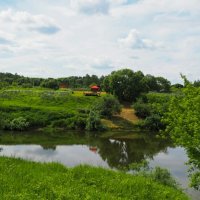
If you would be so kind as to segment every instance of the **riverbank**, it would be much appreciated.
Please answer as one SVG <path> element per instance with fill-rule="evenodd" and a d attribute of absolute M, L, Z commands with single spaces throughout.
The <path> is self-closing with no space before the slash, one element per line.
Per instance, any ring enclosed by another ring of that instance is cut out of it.
<path fill-rule="evenodd" d="M 182 199 L 180 200 L 188 199 L 187 196 L 177 189 L 164 185 L 150 178 L 146 178 L 142 176 L 135 176 L 118 172 L 107 170 L 100 168 L 95 168 L 87 166 L 80 166 L 73 168 L 67 168 L 59 164 L 54 163 L 48 164 L 44 164 L 26 161 L 19 159 L 0 157 L 0 168 L 1 176 L 0 193 L 1 199 L 37 199 L 124 199 L 122 200 L 129 199 L 151 200 L 163 199 Z"/>

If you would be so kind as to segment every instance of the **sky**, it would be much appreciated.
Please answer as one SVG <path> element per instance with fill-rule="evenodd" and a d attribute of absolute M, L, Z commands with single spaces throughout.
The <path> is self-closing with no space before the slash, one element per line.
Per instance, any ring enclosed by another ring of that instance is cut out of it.
<path fill-rule="evenodd" d="M 168 79 L 174 83 L 181 82 L 180 73 L 186 75 L 188 79 L 192 81 L 200 79 L 200 0 L 82 0 L 0 0 L 0 72 L 10 72 L 32 77 L 53 77 L 82 76 L 86 74 L 106 75 L 115 70 L 123 68 L 129 68 L 135 71 L 141 70 L 145 74 L 151 74 L 155 76 L 162 76 Z"/>

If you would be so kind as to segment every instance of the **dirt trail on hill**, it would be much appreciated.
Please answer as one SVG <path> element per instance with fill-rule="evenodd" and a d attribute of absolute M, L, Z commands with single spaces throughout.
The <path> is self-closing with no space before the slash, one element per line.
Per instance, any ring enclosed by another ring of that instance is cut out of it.
<path fill-rule="evenodd" d="M 122 108 L 122 110 L 119 116 L 124 119 L 129 121 L 133 123 L 137 123 L 139 120 L 137 116 L 136 117 L 134 109 L 129 107 L 124 107 L 126 108 Z"/>

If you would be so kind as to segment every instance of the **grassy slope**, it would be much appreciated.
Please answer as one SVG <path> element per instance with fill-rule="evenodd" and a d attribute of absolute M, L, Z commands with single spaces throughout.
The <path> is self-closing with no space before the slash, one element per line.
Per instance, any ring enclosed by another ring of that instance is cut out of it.
<path fill-rule="evenodd" d="M 57 91 L 49 90 L 43 89 L 45 90 L 35 88 L 27 89 L 19 89 L 15 88 L 17 89 L 0 91 L 0 106 L 6 108 L 4 107 L 8 108 L 14 106 L 19 108 L 23 108 L 26 107 L 35 109 L 43 111 L 48 111 L 69 112 L 67 113 L 77 111 L 77 109 L 86 109 L 90 107 L 93 102 L 98 98 L 96 97 L 87 97 L 87 98 L 83 96 L 83 93 L 77 92 L 76 91 L 73 95 L 69 92 L 65 91 Z"/>
<path fill-rule="evenodd" d="M 31 127 L 45 127 L 51 124 L 56 121 L 61 120 L 65 120 L 71 118 L 75 116 L 80 116 L 86 119 L 87 115 L 80 111 L 89 110 L 94 103 L 98 102 L 99 97 L 85 97 L 82 92 L 75 92 L 72 94 L 70 90 L 68 91 L 57 91 L 38 88 L 23 89 L 21 88 L 13 88 L 15 89 L 3 90 L 0 91 L 0 113 L 3 120 L 7 119 L 12 120 L 20 117 L 24 117 L 29 123 Z M 71 119 L 72 122 L 77 119 Z"/>
<path fill-rule="evenodd" d="M 134 199 L 143 200 L 163 200 L 167 199 L 174 200 L 183 200 L 188 199 L 182 192 L 160 184 L 149 179 L 139 176 L 134 176 L 126 174 L 103 169 L 101 168 L 94 168 L 87 166 L 81 166 L 69 169 L 59 164 L 51 163 L 53 164 L 44 164 L 25 161 L 17 159 L 0 157 L 0 198 L 5 200 L 22 199 L 53 199 L 51 200 L 58 199 L 98 199 L 115 200 L 119 199 L 128 200 Z"/>
<path fill-rule="evenodd" d="M 12 88 L 5 90 L 0 90 L 0 112 L 7 116 L 5 118 L 9 117 L 12 119 L 19 117 L 23 117 L 27 119 L 32 127 L 44 127 L 50 124 L 54 121 L 61 119 L 66 119 L 66 117 L 72 114 L 80 114 L 80 110 L 89 110 L 94 103 L 98 103 L 99 97 L 84 96 L 82 91 L 76 91 L 72 94 L 70 90 L 69 91 L 61 90 L 56 91 L 48 89 L 38 88 L 26 88 L 28 89 L 20 88 Z M 115 116 L 110 120 L 106 119 L 102 119 L 102 123 L 111 130 L 116 129 L 130 129 L 128 130 L 134 129 L 134 125 L 138 120 L 134 114 L 133 109 L 126 110 L 128 109 L 123 108 L 121 115 Z M 106 94 L 102 92 L 101 96 L 105 96 Z"/>

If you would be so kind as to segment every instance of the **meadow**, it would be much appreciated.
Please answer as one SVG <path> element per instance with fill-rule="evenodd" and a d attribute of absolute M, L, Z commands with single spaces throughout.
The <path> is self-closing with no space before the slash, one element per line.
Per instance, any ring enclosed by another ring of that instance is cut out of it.
<path fill-rule="evenodd" d="M 0 93 L 0 114 L 1 118 L 0 123 L 0 129 L 17 130 L 21 130 L 29 128 L 33 128 L 56 127 L 70 129 L 84 129 L 87 117 L 91 107 L 98 102 L 100 98 L 91 96 L 92 97 L 85 97 L 81 91 L 63 90 L 56 90 L 36 88 L 25 89 L 23 88 L 11 88 L 13 89 L 1 90 Z M 105 96 L 105 94 L 102 95 Z"/>

